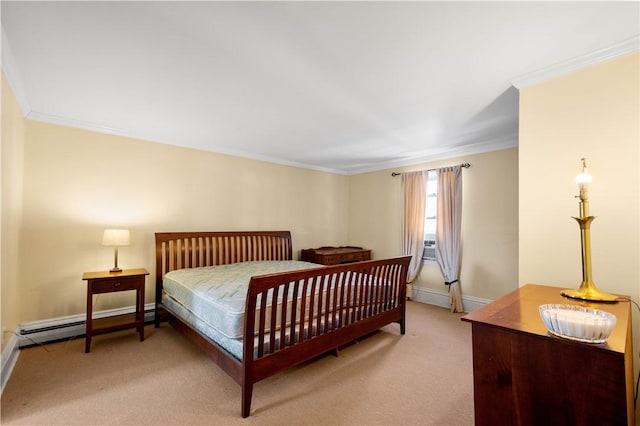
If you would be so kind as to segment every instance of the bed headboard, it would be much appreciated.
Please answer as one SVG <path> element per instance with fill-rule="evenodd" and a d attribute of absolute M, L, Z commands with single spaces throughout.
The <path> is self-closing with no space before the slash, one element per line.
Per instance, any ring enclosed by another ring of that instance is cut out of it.
<path fill-rule="evenodd" d="M 291 235 L 289 231 L 225 231 L 221 232 L 163 232 L 155 233 L 156 262 L 156 304 L 160 301 L 162 289 L 162 278 L 168 272 L 178 269 L 218 265 L 260 260 L 292 260 L 292 248 Z"/>
<path fill-rule="evenodd" d="M 291 236 L 289 231 L 246 231 L 234 232 L 228 231 L 226 232 L 172 232 L 155 234 L 156 246 L 156 279 L 160 279 L 168 272 L 177 269 L 227 264 L 259 260 L 292 260 Z"/>

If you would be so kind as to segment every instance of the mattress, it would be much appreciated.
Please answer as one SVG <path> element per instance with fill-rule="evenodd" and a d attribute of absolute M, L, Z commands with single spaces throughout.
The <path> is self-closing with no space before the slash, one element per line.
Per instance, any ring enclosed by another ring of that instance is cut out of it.
<path fill-rule="evenodd" d="M 322 267 L 317 264 L 299 261 L 254 261 L 209 267 L 176 270 L 166 274 L 163 281 L 164 288 L 162 301 L 165 306 L 184 321 L 226 350 L 239 360 L 242 360 L 243 343 L 244 313 L 247 291 L 251 277 L 266 274 Z M 342 324 L 352 322 L 357 318 L 369 316 L 372 312 L 371 301 L 378 299 L 390 283 L 370 275 L 347 271 L 340 279 L 350 290 L 348 297 L 342 290 L 338 296 L 332 290 L 336 284 L 335 278 L 326 286 L 312 288 L 308 286 L 305 298 L 295 298 L 298 313 L 304 303 L 305 309 L 304 318 L 313 319 L 300 324 L 296 314 L 296 327 L 291 327 L 291 312 L 294 298 L 290 287 L 288 297 L 279 296 L 275 314 L 280 319 L 283 308 L 288 312 L 284 333 L 274 333 L 276 349 L 289 345 L 292 331 L 296 342 L 302 332 L 305 338 L 317 335 Z M 270 343 L 269 325 L 273 313 L 269 307 L 264 314 L 266 326 L 263 345 L 266 353 Z M 342 299 L 334 312 L 334 295 Z M 253 356 L 257 356 L 259 340 L 256 336 Z M 260 316 L 260 295 L 257 303 L 256 318 Z M 343 304 L 345 297 L 352 301 L 348 305 Z M 280 321 L 276 321 L 277 331 L 281 326 Z M 270 289 L 267 298 L 272 298 Z M 258 323 L 254 334 L 257 336 Z M 325 315 L 327 306 L 330 311 Z M 311 316 L 309 309 L 314 309 Z"/>
<path fill-rule="evenodd" d="M 206 336 L 239 360 L 242 361 L 243 357 L 243 342 L 242 338 L 230 338 L 220 333 L 217 328 L 211 326 L 206 322 L 196 316 L 182 305 L 171 298 L 162 299 L 166 307 L 185 322 L 195 328 L 202 334 Z M 311 325 L 313 335 L 324 332 L 325 325 L 325 321 L 322 321 L 319 329 L 316 324 Z M 257 357 L 258 351 L 258 337 L 254 338 L 254 356 Z M 270 343 L 269 335 L 265 335 L 264 350 L 267 351 Z M 309 335 L 309 326 L 307 325 L 303 330 L 306 339 Z M 276 349 L 281 345 L 279 333 L 276 337 Z M 289 329 L 285 336 L 287 343 L 291 337 Z M 295 330 L 296 337 L 300 334 L 300 330 Z M 328 323 L 331 328 L 331 320 Z"/>
<path fill-rule="evenodd" d="M 210 333 L 222 339 L 239 339 L 243 338 L 244 313 L 247 291 L 251 277 L 260 275 L 313 268 L 322 265 L 300 261 L 251 261 L 224 265 L 176 270 L 165 274 L 163 281 L 163 303 L 189 314 L 184 316 L 193 316 L 193 325 L 197 328 L 202 327 L 208 329 Z"/>

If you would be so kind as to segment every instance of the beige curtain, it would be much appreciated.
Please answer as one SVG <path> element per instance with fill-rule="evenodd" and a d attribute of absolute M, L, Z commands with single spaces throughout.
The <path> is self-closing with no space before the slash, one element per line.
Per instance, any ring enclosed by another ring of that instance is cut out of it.
<path fill-rule="evenodd" d="M 461 166 L 438 168 L 437 216 L 436 239 L 436 258 L 445 279 L 445 284 L 450 286 L 450 300 L 452 312 L 464 312 L 459 281 L 460 261 L 462 205 L 462 191 Z"/>
<path fill-rule="evenodd" d="M 403 172 L 402 174 L 403 208 L 402 225 L 402 248 L 404 255 L 412 255 L 407 278 L 407 283 L 412 282 L 417 276 L 421 266 L 423 249 L 426 193 L 427 175 L 427 171 Z"/>

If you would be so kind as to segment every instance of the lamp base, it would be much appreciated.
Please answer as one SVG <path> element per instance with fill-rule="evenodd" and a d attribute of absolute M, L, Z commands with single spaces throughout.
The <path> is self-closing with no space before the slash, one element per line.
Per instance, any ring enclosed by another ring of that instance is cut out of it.
<path fill-rule="evenodd" d="M 109 273 L 110 272 L 122 272 L 122 269 L 117 267 L 110 269 Z"/>
<path fill-rule="evenodd" d="M 579 290 L 565 290 L 561 291 L 561 295 L 565 297 L 587 301 L 601 302 L 614 303 L 618 301 L 618 296 L 602 292 L 599 290 L 593 285 L 585 285 L 581 286 Z"/>

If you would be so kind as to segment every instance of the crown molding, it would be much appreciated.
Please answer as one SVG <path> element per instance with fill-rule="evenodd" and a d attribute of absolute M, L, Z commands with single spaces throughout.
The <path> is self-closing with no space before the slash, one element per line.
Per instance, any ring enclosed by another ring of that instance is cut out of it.
<path fill-rule="evenodd" d="M 640 50 L 640 35 L 636 35 L 630 38 L 611 46 L 557 63 L 553 65 L 513 78 L 510 82 L 515 88 L 520 89 L 533 85 L 596 65 L 636 52 Z"/>
<path fill-rule="evenodd" d="M 328 173 L 344 175 L 352 175 L 436 161 L 511 148 L 518 146 L 518 134 L 506 135 L 498 140 L 452 147 L 443 147 L 425 151 L 411 157 L 364 166 L 345 169 L 337 169 L 290 161 L 279 158 L 241 151 L 216 148 L 200 148 L 192 146 L 180 145 L 164 139 L 159 135 L 139 135 L 132 132 L 82 121 L 31 111 L 25 119 L 67 127 L 106 134 L 149 141 L 149 142 L 175 146 L 188 149 L 192 149 L 241 158 Z"/>
<path fill-rule="evenodd" d="M 74 128 L 93 132 L 129 138 L 143 140 L 154 143 L 181 147 L 181 148 L 198 150 L 218 154 L 288 166 L 329 173 L 346 175 L 348 173 L 342 170 L 318 166 L 297 162 L 285 160 L 274 157 L 237 150 L 233 150 L 216 147 L 209 148 L 205 147 L 199 147 L 195 145 L 188 145 L 176 144 L 175 141 L 167 140 L 164 135 L 156 134 L 142 134 L 127 130 L 102 125 L 96 123 L 48 114 L 41 113 L 36 111 L 30 111 L 25 117 L 25 119 L 66 127 Z"/>
<path fill-rule="evenodd" d="M 464 145 L 456 147 L 444 147 L 438 148 L 424 152 L 420 155 L 412 156 L 408 158 L 376 164 L 374 166 L 349 169 L 347 175 L 352 175 L 404 167 L 450 159 L 496 151 L 518 147 L 518 134 L 506 135 L 498 140 L 489 141 Z"/>
<path fill-rule="evenodd" d="M 98 124 L 85 121 L 68 118 L 50 114 L 41 113 L 37 111 L 30 111 L 25 117 L 26 120 L 48 123 L 64 127 L 68 127 L 90 131 L 100 133 L 120 136 L 134 138 L 130 133 L 124 130 Z"/>

